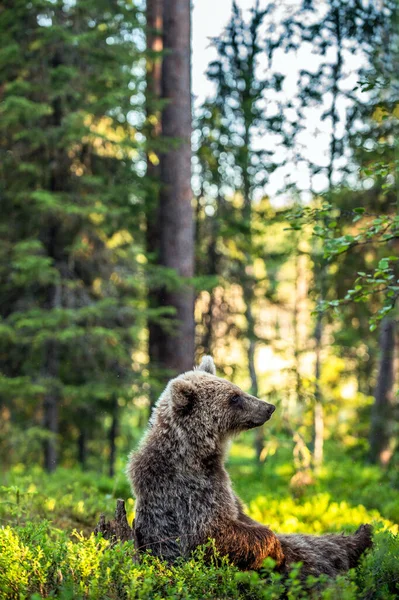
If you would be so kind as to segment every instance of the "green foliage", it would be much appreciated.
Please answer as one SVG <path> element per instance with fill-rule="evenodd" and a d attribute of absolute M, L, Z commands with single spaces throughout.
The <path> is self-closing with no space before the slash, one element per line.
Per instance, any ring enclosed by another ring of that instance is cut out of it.
<path fill-rule="evenodd" d="M 142 238 L 144 184 L 137 168 L 145 150 L 137 129 L 144 118 L 144 107 L 134 100 L 144 81 L 144 72 L 138 68 L 143 57 L 142 16 L 136 6 L 128 1 L 109 6 L 107 2 L 90 0 L 71 2 L 43 0 L 19 0 L 3 7 L 0 16 L 1 57 L 0 192 L 1 197 L 0 244 L 0 277 L 2 288 L 0 304 L 0 373 L 2 401 L 2 423 L 0 437 L 3 459 L 12 464 L 21 458 L 10 438 L 30 425 L 37 433 L 43 425 L 48 434 L 39 441 L 63 453 L 79 442 L 80 461 L 85 462 L 87 441 L 103 431 L 105 414 L 118 422 L 119 408 L 130 398 L 133 383 L 139 388 L 143 379 L 132 370 L 132 353 L 139 348 L 145 316 Z M 39 446 L 33 445 L 35 460 L 39 460 Z"/>
<path fill-rule="evenodd" d="M 216 94 L 203 105 L 196 122 L 197 231 L 199 348 L 215 350 L 218 361 L 228 377 L 247 386 L 248 372 L 241 359 L 247 343 L 252 342 L 253 364 L 273 363 L 259 374 L 259 390 L 277 397 L 283 415 L 276 437 L 265 448 L 271 458 L 255 469 L 250 443 L 235 445 L 230 468 L 236 488 L 253 517 L 282 532 L 350 531 L 363 522 L 380 523 L 375 548 L 356 571 L 331 581 L 303 581 L 297 568 L 284 582 L 267 561 L 261 573 L 240 573 L 219 557 L 205 566 L 203 548 L 190 561 L 170 567 L 148 555 L 138 564 L 131 544 L 114 547 L 90 534 L 101 512 L 110 511 L 117 497 L 125 497 L 130 520 L 135 508 L 120 462 L 115 480 L 104 476 L 106 461 L 112 466 L 116 445 L 121 454 L 136 443 L 147 417 L 149 386 L 158 383 L 147 369 L 148 318 L 172 329 L 173 309 L 148 304 L 148 288 L 179 289 L 183 280 L 172 271 L 154 265 L 155 257 L 145 251 L 145 228 L 152 216 L 159 183 L 143 175 L 148 131 L 144 107 L 144 17 L 134 2 L 98 0 L 17 0 L 5 3 L 0 12 L 0 285 L 0 455 L 2 466 L 15 466 L 1 477 L 0 502 L 0 596 L 6 598 L 240 598 L 392 599 L 398 596 L 399 523 L 397 454 L 387 472 L 364 464 L 377 352 L 374 328 L 393 308 L 399 295 L 397 247 L 399 224 L 397 212 L 398 169 L 397 146 L 398 103 L 394 55 L 388 45 L 376 52 L 394 20 L 396 0 L 386 0 L 383 20 L 377 3 L 329 0 L 323 12 L 313 0 L 305 0 L 284 19 L 276 6 L 252 9 L 248 23 L 235 2 L 229 27 L 215 43 L 218 56 L 208 69 Z M 323 287 L 318 310 L 334 309 L 325 317 L 325 346 L 320 384 L 323 388 L 325 462 L 316 477 L 299 478 L 292 432 L 301 434 L 310 448 L 314 398 L 314 355 L 311 312 Z M 305 43 L 320 60 L 316 71 L 300 70 L 295 97 L 287 98 L 285 76 L 276 69 L 275 52 L 300 50 Z M 332 128 L 327 161 L 312 162 L 302 145 L 306 111 L 314 111 Z M 328 182 L 328 194 L 301 206 L 297 175 L 306 170 L 311 180 L 321 173 Z M 263 192 L 273 173 L 288 169 L 283 183 L 295 208 L 277 210 Z M 89 449 L 90 473 L 60 468 L 50 477 L 40 469 L 43 447 L 59 448 L 61 465 L 85 464 Z M 374 73 L 356 72 L 360 88 L 346 89 L 346 53 L 355 52 Z M 165 147 L 149 135 L 158 153 Z M 344 398 L 345 384 L 356 388 Z M 55 422 L 50 423 L 51 407 L 57 410 Z M 209 297 L 209 306 L 201 306 L 202 295 Z"/>
<path fill-rule="evenodd" d="M 293 468 L 282 454 L 272 458 L 259 470 L 249 462 L 232 458 L 231 471 L 237 490 L 245 499 L 251 516 L 269 524 L 277 531 L 320 533 L 337 530 L 353 531 L 363 521 L 380 521 L 375 537 L 375 547 L 357 570 L 330 581 L 326 578 L 302 580 L 298 566 L 285 581 L 273 569 L 273 561 L 266 561 L 261 573 L 238 571 L 215 554 L 210 564 L 204 560 L 204 549 L 199 549 L 191 560 L 168 566 L 147 554 L 138 563 L 131 543 L 110 547 L 109 542 L 90 534 L 101 512 L 111 511 L 117 497 L 126 498 L 129 519 L 133 519 L 134 509 L 125 476 L 121 473 L 116 480 L 90 473 L 59 469 L 55 475 L 47 475 L 39 469 L 16 468 L 4 477 L 0 493 L 0 519 L 3 526 L 0 530 L 0 594 L 2 598 L 93 598 L 134 598 L 141 599 L 168 598 L 195 599 L 204 598 L 274 600 L 284 596 L 293 599 L 318 598 L 328 600 L 379 598 L 393 599 L 399 591 L 398 565 L 399 539 L 396 526 L 380 516 L 388 517 L 390 497 L 395 498 L 395 492 L 377 469 L 349 471 L 350 458 L 341 455 L 339 462 L 328 464 L 317 486 L 303 489 L 300 496 L 293 496 L 288 487 Z M 245 445 L 235 448 L 234 456 L 244 454 Z M 353 485 L 354 476 L 358 482 L 357 490 Z"/>
<path fill-rule="evenodd" d="M 398 596 L 399 590 L 399 558 L 398 537 L 387 531 L 381 531 L 375 537 L 375 545 L 373 549 L 373 553 L 366 556 L 362 563 L 362 567 L 356 574 L 354 578 L 359 588 L 363 590 L 364 596 L 378 600 L 392 600 Z"/>
<path fill-rule="evenodd" d="M 399 215 L 393 214 L 385 214 L 378 216 L 368 214 L 364 207 L 356 207 L 351 212 L 352 232 L 340 236 L 340 220 L 342 225 L 341 211 L 330 202 L 324 201 L 321 208 L 309 207 L 297 207 L 292 210 L 288 218 L 291 224 L 292 229 L 299 230 L 306 224 L 312 224 L 314 236 L 323 242 L 323 255 L 328 264 L 334 264 L 338 256 L 364 246 L 372 248 L 378 245 L 378 252 L 375 256 L 369 272 L 359 270 L 351 288 L 347 290 L 344 298 L 321 301 L 316 309 L 323 312 L 328 308 L 336 309 L 350 302 L 371 304 L 373 298 L 379 304 L 378 308 L 370 318 L 370 330 L 374 332 L 378 323 L 394 309 L 399 295 L 399 279 L 397 269 L 398 257 L 392 254 L 391 242 L 399 237 Z M 348 210 L 345 210 L 345 221 L 348 216 Z"/>

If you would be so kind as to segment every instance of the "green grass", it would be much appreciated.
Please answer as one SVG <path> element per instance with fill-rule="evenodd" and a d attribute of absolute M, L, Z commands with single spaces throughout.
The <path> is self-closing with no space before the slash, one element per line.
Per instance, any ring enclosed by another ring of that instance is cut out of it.
<path fill-rule="evenodd" d="M 271 599 L 285 597 L 295 600 L 301 598 L 346 599 L 391 599 L 399 597 L 399 540 L 398 533 L 399 509 L 398 490 L 378 468 L 361 466 L 343 453 L 337 456 L 337 448 L 332 454 L 337 458 L 327 462 L 318 479 L 308 486 L 290 487 L 293 471 L 289 451 L 279 451 L 260 468 L 254 467 L 249 447 L 237 444 L 233 449 L 229 469 L 237 491 L 244 501 L 251 516 L 271 526 L 275 531 L 286 532 L 322 533 L 336 530 L 352 531 L 362 522 L 374 522 L 376 529 L 374 550 L 367 555 L 358 569 L 332 582 L 321 581 L 301 583 L 296 572 L 285 583 L 266 566 L 262 573 L 242 573 L 220 560 L 213 565 L 205 565 L 201 549 L 191 561 L 170 567 L 148 555 L 137 564 L 131 543 L 111 548 L 107 541 L 94 537 L 91 533 L 101 512 L 111 513 L 119 496 L 126 500 L 130 520 L 134 513 L 134 505 L 122 468 L 114 480 L 92 472 L 84 473 L 77 470 L 59 469 L 54 475 L 47 475 L 37 468 L 29 469 L 19 466 L 2 476 L 0 491 L 0 598 L 50 598 L 159 599 L 163 598 L 196 599 Z"/>

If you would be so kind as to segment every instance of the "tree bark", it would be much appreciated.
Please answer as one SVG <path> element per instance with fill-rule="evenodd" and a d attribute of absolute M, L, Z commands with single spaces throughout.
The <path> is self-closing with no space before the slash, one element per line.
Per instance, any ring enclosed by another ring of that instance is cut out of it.
<path fill-rule="evenodd" d="M 147 57 L 146 96 L 147 130 L 147 142 L 150 150 L 147 154 L 147 175 L 151 185 L 146 202 L 146 250 L 150 261 L 156 265 L 159 261 L 159 236 L 160 232 L 159 213 L 159 198 L 160 168 L 157 156 L 151 143 L 160 138 L 161 132 L 161 116 L 159 106 L 159 102 L 161 98 L 161 77 L 162 57 L 156 54 L 162 51 L 163 47 L 162 33 L 163 23 L 162 0 L 147 0 L 146 12 L 147 26 L 147 49 L 152 53 Z M 153 382 L 159 377 L 160 359 L 160 349 L 163 331 L 156 317 L 149 316 L 148 323 L 148 350 L 150 378 Z M 162 306 L 161 290 L 149 280 L 148 287 L 148 305 L 150 309 L 156 309 Z M 157 397 L 157 391 L 152 384 L 150 390 L 150 401 L 151 407 L 155 404 Z"/>
<path fill-rule="evenodd" d="M 243 185 L 243 209 L 242 213 L 244 222 L 248 228 L 248 238 L 244 243 L 244 262 L 242 266 L 242 282 L 243 296 L 245 304 L 245 316 L 247 324 L 247 356 L 251 387 L 251 394 L 257 397 L 259 392 L 255 361 L 256 342 L 255 321 L 253 310 L 255 291 L 255 283 L 252 248 L 252 218 L 253 214 L 252 205 L 252 198 L 250 176 L 250 159 L 249 150 L 251 146 L 251 140 L 250 131 L 253 124 L 253 120 L 250 111 L 244 107 L 244 120 L 245 124 L 244 145 L 244 156 L 242 169 Z M 264 447 L 264 427 L 262 426 L 255 430 L 254 448 L 255 448 L 257 462 L 260 463 Z M 251 72 L 251 78 L 255 74 Z"/>
<path fill-rule="evenodd" d="M 314 466 L 316 471 L 321 467 L 323 460 L 324 432 L 324 414 L 322 402 L 322 397 L 320 385 L 321 369 L 321 356 L 322 334 L 322 313 L 318 311 L 317 316 L 315 332 L 315 386 L 314 399 L 315 403 L 314 412 L 314 425 L 313 456 Z M 323 278 L 325 274 L 321 273 L 320 277 Z M 321 293 L 320 295 L 322 299 L 325 295 Z"/>
<path fill-rule="evenodd" d="M 207 275 L 219 275 L 220 268 L 219 267 L 220 257 L 217 248 L 220 230 L 220 223 L 223 218 L 220 208 L 223 204 L 223 200 L 219 195 L 218 200 L 218 211 L 212 218 L 210 235 L 211 237 L 207 252 L 208 256 L 207 267 Z M 214 312 L 216 300 L 215 295 L 215 289 L 213 288 L 210 292 L 210 297 L 207 311 L 202 316 L 204 327 L 204 333 L 202 337 L 202 347 L 204 354 L 208 354 L 212 355 L 213 351 L 214 333 Z M 198 216 L 196 219 L 196 223 L 198 226 Z"/>
<path fill-rule="evenodd" d="M 163 11 L 163 43 L 165 54 L 162 64 L 162 97 L 167 103 L 162 112 L 162 132 L 164 144 L 169 142 L 169 149 L 161 154 L 160 232 L 160 264 L 176 272 L 179 277 L 192 278 L 194 273 L 194 232 L 191 183 L 191 127 L 190 34 L 191 29 L 190 16 L 190 2 L 186 0 L 164 0 Z M 192 287 L 188 283 L 163 290 L 163 305 L 173 307 L 175 311 L 173 331 L 165 330 L 160 341 L 160 362 L 170 375 L 192 369 L 194 358 L 194 295 Z"/>
<path fill-rule="evenodd" d="M 50 340 L 45 344 L 43 372 L 48 382 L 44 400 L 44 412 L 43 425 L 50 435 L 44 443 L 44 466 L 48 473 L 55 471 L 58 462 L 57 441 L 59 418 L 58 414 L 59 394 L 59 387 L 57 381 L 59 377 L 59 345 L 55 339 Z M 61 271 L 63 250 L 59 246 L 59 232 L 60 226 L 56 217 L 50 217 L 48 228 L 41 232 L 41 236 L 45 238 L 45 245 L 48 255 L 52 260 L 56 268 Z M 67 160 L 65 153 L 55 146 L 52 150 L 51 168 L 49 167 L 50 181 L 50 192 L 56 192 L 63 191 Z M 57 283 L 48 287 L 46 307 L 50 311 L 58 309 L 62 306 L 62 287 Z M 56 96 L 52 103 L 53 112 L 52 117 L 52 125 L 56 128 L 60 127 L 62 122 L 62 103 L 60 97 Z M 63 58 L 57 50 L 51 60 L 53 68 L 58 67 L 64 63 Z M 58 16 L 63 21 L 61 11 Z"/>
<path fill-rule="evenodd" d="M 252 277 L 250 278 L 244 274 L 243 293 L 244 299 L 246 306 L 245 315 L 247 323 L 247 334 L 248 338 L 247 343 L 247 354 L 248 364 L 251 386 L 251 394 L 256 397 L 258 397 L 259 390 L 258 385 L 258 381 L 255 364 L 256 339 L 255 326 L 255 321 L 252 310 L 253 302 L 253 293 L 254 283 Z M 254 444 L 257 462 L 261 462 L 264 445 L 264 425 L 255 429 L 255 437 Z"/>
<path fill-rule="evenodd" d="M 391 457 L 391 450 L 390 446 L 391 438 L 391 422 L 394 400 L 394 375 L 395 321 L 393 317 L 386 317 L 381 324 L 380 338 L 379 342 L 380 346 L 380 358 L 374 405 L 372 409 L 370 436 L 370 460 L 374 463 L 378 463 L 384 466 L 388 463 Z"/>
<path fill-rule="evenodd" d="M 300 358 L 301 354 L 299 326 L 300 304 L 301 297 L 300 296 L 300 285 L 301 277 L 300 258 L 298 244 L 299 240 L 297 240 L 297 247 L 295 253 L 295 280 L 294 282 L 295 290 L 293 312 L 293 348 L 295 371 L 295 401 L 297 405 L 303 401 L 302 393 L 302 384 Z"/>

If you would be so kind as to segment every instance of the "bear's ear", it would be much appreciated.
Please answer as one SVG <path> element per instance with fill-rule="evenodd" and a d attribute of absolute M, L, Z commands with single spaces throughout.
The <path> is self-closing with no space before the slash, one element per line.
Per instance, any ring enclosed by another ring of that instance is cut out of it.
<path fill-rule="evenodd" d="M 212 357 L 208 355 L 205 355 L 202 359 L 200 365 L 199 364 L 198 370 L 206 372 L 213 375 L 216 375 L 216 368 Z"/>
<path fill-rule="evenodd" d="M 190 381 L 182 379 L 177 379 L 172 382 L 171 391 L 171 400 L 173 408 L 179 412 L 185 414 L 189 412 L 193 406 L 197 395 L 195 387 Z"/>

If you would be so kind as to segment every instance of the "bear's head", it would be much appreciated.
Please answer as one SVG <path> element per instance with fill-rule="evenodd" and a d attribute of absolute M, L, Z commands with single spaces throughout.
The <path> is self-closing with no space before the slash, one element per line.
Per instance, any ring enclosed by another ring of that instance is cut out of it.
<path fill-rule="evenodd" d="M 162 422 L 168 421 L 185 431 L 189 430 L 194 438 L 196 434 L 222 438 L 226 438 L 240 432 L 260 426 L 270 419 L 276 407 L 244 392 L 236 385 L 216 376 L 216 371 L 213 359 L 209 356 L 205 356 L 199 366 L 192 371 L 187 372 L 170 381 L 158 402 L 154 417 Z"/>

